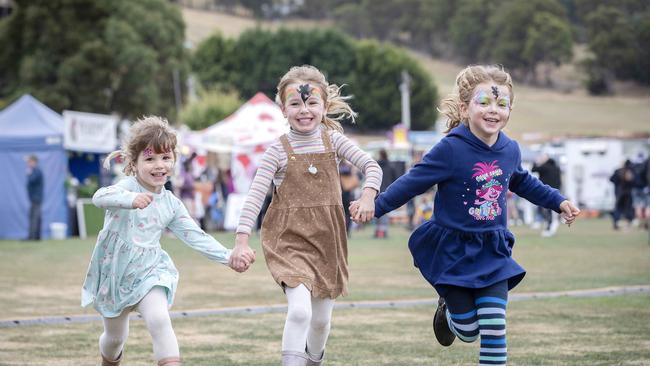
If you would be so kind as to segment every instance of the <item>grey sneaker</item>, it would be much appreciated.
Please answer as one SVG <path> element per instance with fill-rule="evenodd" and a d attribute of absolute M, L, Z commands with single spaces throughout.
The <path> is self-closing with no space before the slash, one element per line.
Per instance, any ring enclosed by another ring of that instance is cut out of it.
<path fill-rule="evenodd" d="M 447 307 L 444 298 L 440 297 L 438 301 L 438 306 L 435 313 L 433 320 L 433 329 L 437 340 L 441 345 L 446 347 L 451 345 L 454 341 L 456 337 L 454 333 L 450 330 L 448 322 L 446 316 L 446 309 Z"/>

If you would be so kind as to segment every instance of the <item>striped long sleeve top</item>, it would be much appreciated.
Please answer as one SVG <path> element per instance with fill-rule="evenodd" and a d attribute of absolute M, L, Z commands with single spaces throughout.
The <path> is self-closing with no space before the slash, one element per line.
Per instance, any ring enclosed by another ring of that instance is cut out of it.
<path fill-rule="evenodd" d="M 341 133 L 337 131 L 319 128 L 309 133 L 303 133 L 292 130 L 288 133 L 288 140 L 296 154 L 313 153 L 321 153 L 325 151 L 320 133 L 329 133 L 338 161 L 344 158 L 361 170 L 366 178 L 362 188 L 371 188 L 379 191 L 382 178 L 382 171 L 378 163 Z M 286 174 L 287 160 L 287 155 L 279 139 L 265 151 L 243 207 L 236 232 L 250 234 L 255 224 L 264 200 L 272 182 L 279 188 Z"/>

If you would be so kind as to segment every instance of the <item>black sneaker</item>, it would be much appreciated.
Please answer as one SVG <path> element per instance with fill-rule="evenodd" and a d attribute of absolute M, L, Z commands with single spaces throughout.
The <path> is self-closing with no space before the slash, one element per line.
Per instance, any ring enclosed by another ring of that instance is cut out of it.
<path fill-rule="evenodd" d="M 433 320 L 433 329 L 437 340 L 441 345 L 446 347 L 451 345 L 454 341 L 456 337 L 454 333 L 450 330 L 449 325 L 447 321 L 446 314 L 446 304 L 444 298 L 440 297 L 438 301 L 438 306 L 435 313 Z"/>

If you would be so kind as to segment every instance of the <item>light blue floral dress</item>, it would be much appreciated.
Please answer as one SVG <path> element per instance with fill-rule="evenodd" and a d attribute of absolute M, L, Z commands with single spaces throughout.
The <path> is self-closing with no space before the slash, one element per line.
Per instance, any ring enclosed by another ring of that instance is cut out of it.
<path fill-rule="evenodd" d="M 166 289 L 168 304 L 172 305 L 178 281 L 178 272 L 168 254 L 161 248 L 160 237 L 167 227 L 181 240 L 210 259 L 224 264 L 228 263 L 231 251 L 203 231 L 190 216 L 181 201 L 170 192 L 164 189 L 158 194 L 153 194 L 154 199 L 149 206 L 143 209 L 132 209 L 132 202 L 138 193 L 149 192 L 138 183 L 135 177 L 127 177 L 115 185 L 99 189 L 93 197 L 93 203 L 98 207 L 106 209 L 103 230 L 99 233 L 82 290 L 81 303 L 84 307 L 92 303 L 94 307 L 102 316 L 110 318 L 119 316 L 124 309 L 137 304 L 155 286 L 161 286 Z"/>

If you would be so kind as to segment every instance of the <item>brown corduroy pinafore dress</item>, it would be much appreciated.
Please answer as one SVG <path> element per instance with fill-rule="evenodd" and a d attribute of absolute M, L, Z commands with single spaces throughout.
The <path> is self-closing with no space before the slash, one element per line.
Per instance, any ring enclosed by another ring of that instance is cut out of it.
<path fill-rule="evenodd" d="M 265 215 L 261 233 L 262 243 L 267 265 L 275 281 L 281 286 L 296 287 L 303 283 L 311 292 L 312 296 L 319 298 L 333 298 L 347 294 L 348 271 L 347 254 L 347 239 L 338 168 L 335 154 L 327 131 L 323 130 L 321 134 L 326 152 L 319 153 L 295 154 L 285 134 L 280 138 L 287 156 L 286 174 L 281 184 L 274 191 L 271 203 Z M 317 169 L 316 173 L 310 172 L 310 164 Z"/>

